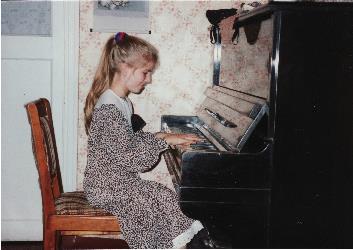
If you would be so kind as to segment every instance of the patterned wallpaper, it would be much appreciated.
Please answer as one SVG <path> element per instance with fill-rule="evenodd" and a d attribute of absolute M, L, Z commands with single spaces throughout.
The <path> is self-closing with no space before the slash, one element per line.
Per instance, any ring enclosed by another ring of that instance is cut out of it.
<path fill-rule="evenodd" d="M 268 98 L 269 88 L 269 76 L 270 58 L 272 46 L 273 23 L 273 19 L 268 19 L 262 22 L 258 29 L 259 32 L 257 36 L 256 41 L 251 44 L 248 43 L 245 32 L 244 27 L 239 28 L 239 38 L 237 43 L 235 45 L 232 41 L 234 17 L 230 17 L 222 21 L 220 24 L 222 39 L 220 79 L 219 85 L 222 86 L 265 98 Z M 251 27 L 248 32 L 250 33 L 257 29 L 257 27 Z"/>
<path fill-rule="evenodd" d="M 136 34 L 149 41 L 159 49 L 161 65 L 153 75 L 153 83 L 147 87 L 141 95 L 130 95 L 134 104 L 135 112 L 143 117 L 147 123 L 145 130 L 153 132 L 159 131 L 161 114 L 192 115 L 204 99 L 204 91 L 211 85 L 212 77 L 213 46 L 209 41 L 209 29 L 210 25 L 205 15 L 207 9 L 239 8 L 241 2 L 248 1 L 150 1 L 150 14 L 151 34 Z M 80 35 L 79 92 L 78 164 L 77 187 L 82 190 L 83 173 L 86 163 L 86 148 L 87 138 L 84 131 L 83 114 L 84 101 L 89 90 L 102 48 L 106 40 L 112 33 L 89 32 L 93 25 L 93 2 L 83 0 L 80 4 Z M 143 174 L 143 178 L 157 181 L 171 188 L 172 185 L 163 157 L 160 163 L 151 173 Z"/>

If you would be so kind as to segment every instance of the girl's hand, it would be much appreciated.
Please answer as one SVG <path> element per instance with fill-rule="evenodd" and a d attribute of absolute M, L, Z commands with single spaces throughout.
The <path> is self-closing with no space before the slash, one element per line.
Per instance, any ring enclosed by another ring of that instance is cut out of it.
<path fill-rule="evenodd" d="M 158 133 L 155 135 L 159 138 L 163 139 L 170 145 L 180 145 L 187 146 L 198 141 L 202 140 L 201 138 L 193 134 L 181 134 L 163 133 Z"/>

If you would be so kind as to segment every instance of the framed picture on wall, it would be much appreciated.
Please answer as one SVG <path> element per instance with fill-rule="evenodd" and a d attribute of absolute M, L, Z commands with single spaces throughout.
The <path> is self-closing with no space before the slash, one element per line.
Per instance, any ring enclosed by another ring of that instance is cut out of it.
<path fill-rule="evenodd" d="M 99 32 L 115 32 L 120 31 L 135 33 L 147 33 L 150 31 L 149 16 L 149 1 L 123 0 L 99 0 L 94 2 L 94 7 L 93 30 Z"/>

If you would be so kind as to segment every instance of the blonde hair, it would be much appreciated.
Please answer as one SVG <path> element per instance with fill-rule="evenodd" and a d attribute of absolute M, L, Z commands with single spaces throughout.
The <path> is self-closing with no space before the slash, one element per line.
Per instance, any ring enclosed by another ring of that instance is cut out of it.
<path fill-rule="evenodd" d="M 88 135 L 92 118 L 92 114 L 96 103 L 103 92 L 111 86 L 115 73 L 120 73 L 120 68 L 118 64 L 125 63 L 131 67 L 136 68 L 142 67 L 151 61 L 158 65 L 158 51 L 154 46 L 144 40 L 137 37 L 125 34 L 122 37 L 117 35 L 109 38 L 104 47 L 94 78 L 91 88 L 87 96 L 84 109 L 86 134 Z"/>

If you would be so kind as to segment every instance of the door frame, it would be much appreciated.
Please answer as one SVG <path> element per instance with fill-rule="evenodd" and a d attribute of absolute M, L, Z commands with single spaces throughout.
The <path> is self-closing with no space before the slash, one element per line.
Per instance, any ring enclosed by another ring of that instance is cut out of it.
<path fill-rule="evenodd" d="M 64 192 L 76 190 L 77 160 L 77 141 L 78 119 L 78 85 L 79 51 L 79 1 L 53 1 L 52 6 L 54 15 L 52 16 L 53 62 L 53 92 L 52 97 L 53 101 L 52 105 L 53 113 L 57 120 L 62 122 L 63 131 L 55 131 L 58 136 L 57 141 L 58 147 L 62 149 L 59 153 Z M 64 93 L 62 94 L 54 94 L 56 93 Z"/>

